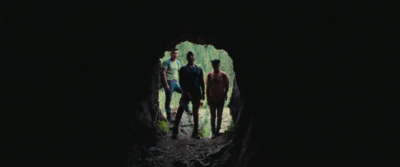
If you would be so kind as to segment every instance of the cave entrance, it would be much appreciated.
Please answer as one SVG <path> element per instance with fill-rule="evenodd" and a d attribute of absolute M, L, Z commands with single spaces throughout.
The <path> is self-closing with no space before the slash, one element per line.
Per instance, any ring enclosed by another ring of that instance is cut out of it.
<path fill-rule="evenodd" d="M 225 101 L 223 110 L 221 128 L 219 132 L 223 133 L 228 130 L 233 130 L 233 126 L 232 117 L 230 113 L 230 108 L 228 107 L 232 94 L 233 86 L 235 75 L 233 68 L 233 61 L 226 51 L 221 49 L 217 49 L 211 45 L 204 45 L 196 44 L 186 41 L 176 45 L 175 49 L 178 49 L 178 55 L 177 59 L 180 63 L 180 66 L 183 66 L 187 64 L 186 55 L 191 50 L 196 56 L 195 64 L 199 66 L 203 69 L 204 77 L 204 81 L 206 81 L 206 77 L 208 73 L 213 71 L 211 60 L 216 59 L 220 59 L 220 70 L 226 72 L 228 76 L 229 84 L 229 88 L 227 101 Z M 207 98 L 201 102 L 203 102 L 203 107 L 200 107 L 199 112 L 199 132 L 201 137 L 206 138 L 210 138 L 212 134 L 210 119 L 210 108 L 207 102 Z M 181 94 L 174 92 L 171 99 L 170 106 L 172 115 L 174 118 L 179 105 L 179 101 Z M 166 119 L 166 111 L 165 107 L 166 95 L 164 88 L 159 90 L 159 106 L 162 114 Z M 193 126 L 192 121 L 193 117 L 185 111 L 181 121 L 181 126 Z M 159 60 L 162 62 L 170 57 L 170 51 L 165 51 L 164 56 Z M 190 103 L 190 110 L 192 110 L 192 106 Z M 170 122 L 170 126 L 172 125 Z M 217 118 L 216 123 L 217 125 Z"/>

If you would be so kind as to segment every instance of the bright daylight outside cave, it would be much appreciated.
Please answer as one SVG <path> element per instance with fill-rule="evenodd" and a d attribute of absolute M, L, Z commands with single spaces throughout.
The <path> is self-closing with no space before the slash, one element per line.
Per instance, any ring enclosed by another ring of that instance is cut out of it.
<path fill-rule="evenodd" d="M 232 118 L 230 114 L 230 110 L 228 106 L 232 91 L 235 75 L 233 68 L 233 62 L 231 58 L 226 51 L 221 49 L 217 49 L 211 45 L 199 45 L 186 41 L 177 45 L 175 48 L 178 49 L 179 54 L 177 59 L 180 63 L 180 66 L 183 66 L 187 64 L 186 55 L 189 51 L 192 51 L 196 57 L 195 64 L 199 66 L 203 69 L 204 77 L 204 81 L 206 81 L 206 77 L 208 73 L 213 71 L 211 60 L 216 59 L 220 59 L 220 70 L 226 72 L 228 76 L 229 82 L 229 86 L 228 97 L 224 104 L 221 128 L 219 132 L 223 133 L 229 128 L 233 126 Z M 202 101 L 204 105 L 199 109 L 199 132 L 201 137 L 207 138 L 211 138 L 212 132 L 210 122 L 210 108 L 207 102 L 207 98 Z M 191 128 L 193 128 L 193 118 L 189 113 L 184 112 L 181 121 L 181 131 L 191 134 Z M 175 117 L 177 110 L 179 106 L 180 93 L 174 92 L 172 95 L 172 97 L 170 105 L 172 116 Z M 166 96 L 164 88 L 161 87 L 159 90 L 159 106 L 162 113 L 165 118 L 166 114 L 165 104 Z M 165 60 L 170 58 L 170 51 L 166 51 L 163 58 L 160 59 L 161 63 Z M 192 105 L 193 104 L 189 103 L 190 109 L 192 109 Z M 168 128 L 161 128 L 168 132 Z M 159 124 L 166 124 L 160 122 Z"/>

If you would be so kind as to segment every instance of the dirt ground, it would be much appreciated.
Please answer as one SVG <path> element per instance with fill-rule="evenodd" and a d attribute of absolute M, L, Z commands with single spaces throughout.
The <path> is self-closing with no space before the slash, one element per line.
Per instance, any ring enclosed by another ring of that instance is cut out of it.
<path fill-rule="evenodd" d="M 185 134 L 180 132 L 177 139 L 172 139 L 171 136 L 172 130 L 168 130 L 170 131 L 166 134 L 159 136 L 159 141 L 156 146 L 149 148 L 146 158 L 140 160 L 137 166 L 140 167 L 190 167 L 194 166 L 195 167 L 217 166 L 221 167 L 226 165 L 230 155 L 227 150 L 229 150 L 231 141 L 228 138 L 226 134 L 222 134 L 214 139 L 208 138 L 195 139 L 190 137 L 190 134 Z M 228 110 L 224 109 L 223 124 L 221 132 L 224 132 L 228 125 L 231 118 Z M 199 118 L 203 120 L 205 116 L 205 112 L 210 112 L 204 108 L 199 111 Z M 172 128 L 172 124 L 170 124 L 169 128 Z"/>

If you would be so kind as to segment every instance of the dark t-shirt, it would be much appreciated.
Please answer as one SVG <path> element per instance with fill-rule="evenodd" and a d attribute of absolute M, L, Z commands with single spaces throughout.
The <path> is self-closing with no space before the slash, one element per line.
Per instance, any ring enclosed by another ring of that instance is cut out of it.
<path fill-rule="evenodd" d="M 186 66 L 181 67 L 179 71 L 179 81 L 180 85 L 184 91 L 187 91 L 193 96 L 201 97 L 201 82 L 204 82 L 203 77 L 203 72 L 202 68 L 196 65 L 195 66 L 192 70 L 188 65 L 184 65 Z"/>

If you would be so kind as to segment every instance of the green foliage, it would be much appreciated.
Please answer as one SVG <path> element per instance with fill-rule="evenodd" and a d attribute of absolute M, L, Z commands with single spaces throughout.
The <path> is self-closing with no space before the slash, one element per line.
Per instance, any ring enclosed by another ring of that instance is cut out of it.
<path fill-rule="evenodd" d="M 165 133 L 168 133 L 169 131 L 168 123 L 164 121 L 160 120 L 159 120 L 157 124 L 159 129 Z"/>
<path fill-rule="evenodd" d="M 186 55 L 188 51 L 193 51 L 196 57 L 195 63 L 199 66 L 203 68 L 204 76 L 204 81 L 206 76 L 208 73 L 213 71 L 211 63 L 211 59 L 221 59 L 221 64 L 220 69 L 228 74 L 230 82 L 230 87 L 228 93 L 228 98 L 229 100 L 232 93 L 233 83 L 233 79 L 235 76 L 233 69 L 233 62 L 226 51 L 217 49 L 211 45 L 202 45 L 194 44 L 186 41 L 177 45 L 176 47 L 179 51 L 178 59 L 182 66 L 187 64 Z M 159 100 L 160 108 L 164 114 L 165 113 L 165 109 L 164 105 L 165 101 L 165 93 L 163 88 L 159 92 Z M 173 93 L 171 104 L 171 108 L 178 107 L 179 105 L 179 99 L 181 94 L 177 93 Z M 164 53 L 164 57 L 161 59 L 162 61 L 170 57 L 170 52 L 168 51 Z M 204 108 L 208 106 L 205 101 Z M 229 102 L 225 102 L 225 106 L 227 106 Z"/>
<path fill-rule="evenodd" d="M 202 130 L 200 134 L 200 136 L 206 138 L 210 138 L 212 134 L 210 122 L 209 117 L 209 112 L 205 112 L 205 115 L 202 122 L 203 126 Z"/>

